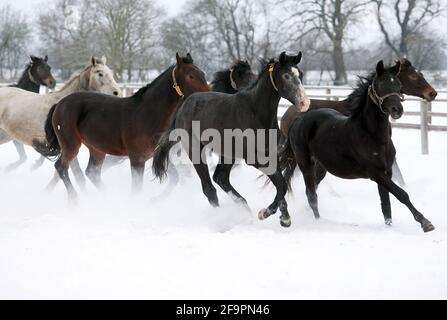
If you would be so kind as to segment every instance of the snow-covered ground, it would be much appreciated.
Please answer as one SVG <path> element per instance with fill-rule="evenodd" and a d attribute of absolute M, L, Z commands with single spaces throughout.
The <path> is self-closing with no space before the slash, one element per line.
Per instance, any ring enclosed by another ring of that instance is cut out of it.
<path fill-rule="evenodd" d="M 430 133 L 430 156 L 420 156 L 419 132 L 415 130 L 394 130 L 394 138 L 398 151 L 398 160 L 408 184 L 408 191 L 413 202 L 438 229 L 425 235 L 405 207 L 393 199 L 394 226 L 390 228 L 384 225 L 376 186 L 370 181 L 347 181 L 329 176 L 319 190 L 321 221 L 315 221 L 307 205 L 301 179 L 296 179 L 294 195 L 288 197 L 293 224 L 290 229 L 280 228 L 278 215 L 262 222 L 256 219 L 257 211 L 271 202 L 274 196 L 273 188 L 262 189 L 263 182 L 257 180 L 258 172 L 245 166 L 236 169 L 232 176 L 233 184 L 248 200 L 253 212 L 249 214 L 232 203 L 231 199 L 220 191 L 221 209 L 212 209 L 203 196 L 197 175 L 185 179 L 163 200 L 153 200 L 165 192 L 166 184 L 160 185 L 148 170 L 143 195 L 135 197 L 130 196 L 130 175 L 128 162 L 105 173 L 104 178 L 107 189 L 101 193 L 89 185 L 88 194 L 81 194 L 78 208 L 68 208 L 65 187 L 60 184 L 52 194 L 42 190 L 53 174 L 52 164 L 48 162 L 36 172 L 31 172 L 30 167 L 37 154 L 27 149 L 31 161 L 16 171 L 8 174 L 0 170 L 0 298 L 156 298 L 203 299 L 226 298 L 236 299 L 349 298 L 392 298 L 447 298 L 447 199 L 445 166 L 447 154 L 447 133 Z M 0 146 L 0 167 L 4 167 L 17 158 L 13 144 Z M 81 161 L 84 166 L 88 157 L 82 149 Z M 336 190 L 339 196 L 332 194 L 330 187 Z"/>

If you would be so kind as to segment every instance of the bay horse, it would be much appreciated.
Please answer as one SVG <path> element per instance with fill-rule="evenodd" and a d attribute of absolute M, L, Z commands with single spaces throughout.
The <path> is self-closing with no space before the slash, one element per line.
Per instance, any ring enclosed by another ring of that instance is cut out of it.
<path fill-rule="evenodd" d="M 4 134 L 0 140 L 0 144 L 15 140 L 23 144 L 32 146 L 37 141 L 41 144 L 46 144 L 45 123 L 49 110 L 54 105 L 63 98 L 68 95 L 78 91 L 93 91 L 116 95 L 120 95 L 120 89 L 113 77 L 113 73 L 105 63 L 105 57 L 99 59 L 92 57 L 87 67 L 78 75 L 69 80 L 59 91 L 42 95 L 16 88 L 0 88 L 0 128 Z M 81 179 L 82 172 L 80 171 L 78 161 L 73 161 L 73 168 L 77 178 Z"/>
<path fill-rule="evenodd" d="M 393 194 L 397 199 L 408 207 L 416 221 L 420 223 L 424 232 L 429 232 L 435 229 L 431 222 L 424 217 L 412 204 L 407 193 L 391 180 L 392 172 L 392 165 L 395 159 L 395 149 L 391 141 L 390 116 L 394 119 L 399 119 L 403 113 L 401 89 L 401 84 L 397 76 L 400 68 L 400 61 L 394 67 L 386 69 L 382 61 L 377 64 L 376 72 L 365 79 L 361 79 L 357 87 L 350 96 L 351 106 L 351 116 L 346 116 L 339 112 L 328 108 L 315 110 L 311 110 L 302 116 L 298 117 L 289 129 L 287 141 L 280 153 L 280 165 L 290 188 L 290 181 L 294 171 L 298 165 L 304 177 L 307 198 L 316 218 L 320 217 L 318 207 L 317 187 L 324 178 L 327 171 L 338 177 L 346 179 L 357 179 L 361 178 L 370 179 L 377 183 L 381 202 L 382 211 L 387 225 L 392 225 L 391 207 L 389 193 Z"/>
<path fill-rule="evenodd" d="M 170 134 L 179 129 L 188 134 L 185 139 L 181 139 L 181 143 L 186 150 L 201 181 L 203 192 L 211 205 L 215 207 L 220 206 L 215 187 L 212 184 L 206 159 L 206 153 L 201 152 L 211 142 L 198 138 L 207 130 L 215 130 L 223 138 L 226 130 L 238 130 L 246 132 L 259 130 L 265 133 L 271 129 L 278 134 L 277 115 L 278 104 L 281 98 L 287 99 L 297 107 L 304 111 L 307 107 L 308 100 L 301 82 L 298 66 L 302 56 L 301 52 L 296 56 L 290 56 L 283 52 L 278 60 L 272 59 L 268 62 L 263 62 L 258 78 L 250 87 L 234 94 L 227 94 L 215 92 L 199 93 L 192 95 L 182 103 L 170 128 L 161 138 L 153 159 L 153 172 L 161 181 L 166 174 L 169 163 L 169 151 L 178 141 L 171 141 Z M 228 153 L 224 147 L 212 150 L 220 156 L 220 161 L 215 170 L 213 178 L 218 185 L 238 203 L 247 206 L 247 201 L 234 189 L 229 180 L 231 170 L 236 160 L 244 159 L 246 163 L 267 174 L 270 179 L 276 187 L 277 193 L 273 203 L 266 209 L 262 209 L 259 214 L 260 218 L 264 219 L 275 213 L 279 208 L 281 212 L 280 222 L 283 227 L 290 227 L 291 221 L 287 209 L 287 204 L 285 197 L 287 190 L 286 183 L 279 168 L 275 165 L 274 172 L 266 173 L 266 169 L 260 162 L 258 157 L 250 159 L 250 142 L 243 142 L 232 146 L 243 149 L 239 157 L 234 152 Z M 271 145 L 267 140 L 261 145 L 258 140 L 254 145 L 256 154 L 274 153 L 275 160 L 277 158 L 276 145 Z M 198 146 L 201 158 L 196 160 L 193 148 L 188 148 L 194 144 Z M 200 123 L 200 132 L 194 132 L 194 122 Z"/>
<path fill-rule="evenodd" d="M 67 170 L 70 162 L 77 156 L 81 143 L 89 149 L 90 157 L 86 171 L 86 175 L 96 187 L 101 188 L 101 167 L 106 154 L 117 156 L 128 156 L 131 162 L 132 180 L 132 192 L 139 192 L 142 188 L 144 170 L 146 161 L 151 158 L 160 136 L 168 128 L 179 101 L 195 92 L 211 90 L 202 71 L 195 65 L 190 54 L 185 57 L 180 57 L 177 53 L 176 58 L 176 64 L 168 68 L 151 83 L 142 88 L 131 97 L 121 98 L 96 93 L 82 92 L 73 94 L 61 100 L 57 105 L 53 106 L 47 116 L 45 127 L 48 144 L 34 143 L 35 149 L 46 157 L 59 157 L 54 166 L 66 186 L 70 202 L 76 202 L 77 194 L 69 178 Z"/>
<path fill-rule="evenodd" d="M 246 61 L 238 60 L 228 68 L 219 71 L 214 74 L 214 77 L 211 83 L 211 91 L 218 92 L 233 94 L 245 88 L 255 79 L 250 64 Z M 103 164 L 103 171 L 121 163 L 128 158 L 124 157 L 107 156 Z M 170 187 L 176 184 L 178 177 L 177 177 L 170 182 Z"/>
<path fill-rule="evenodd" d="M 30 62 L 26 66 L 22 74 L 17 83 L 9 86 L 10 87 L 14 87 L 36 93 L 40 93 L 40 85 L 45 86 L 50 89 L 54 89 L 56 85 L 56 81 L 51 73 L 51 68 L 48 64 L 48 55 L 42 58 L 31 55 L 30 58 Z M 9 172 L 15 169 L 25 162 L 26 162 L 27 158 L 23 144 L 20 143 L 14 140 L 13 142 L 19 156 L 19 160 L 9 165 L 5 169 L 5 171 Z M 7 134 L 0 129 L 0 141 L 2 136 L 7 136 Z"/>
<path fill-rule="evenodd" d="M 397 76 L 401 84 L 401 93 L 407 95 L 419 97 L 428 101 L 434 101 L 437 95 L 436 90 L 428 83 L 421 72 L 414 67 L 408 59 L 402 59 L 400 63 L 400 70 Z M 352 103 L 351 99 L 349 98 L 339 101 L 311 99 L 310 102 L 310 110 L 325 108 L 330 108 L 338 111 L 346 115 L 350 115 Z M 289 129 L 292 124 L 300 115 L 293 106 L 290 106 L 280 120 L 280 128 L 283 135 L 287 137 Z M 400 185 L 404 187 L 406 185 L 397 162 L 393 163 L 393 176 Z"/>

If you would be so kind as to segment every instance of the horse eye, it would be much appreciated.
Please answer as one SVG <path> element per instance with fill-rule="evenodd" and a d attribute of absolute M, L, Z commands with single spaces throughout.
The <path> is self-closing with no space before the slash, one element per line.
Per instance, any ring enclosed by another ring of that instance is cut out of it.
<path fill-rule="evenodd" d="M 103 77 L 103 73 L 99 73 L 99 76 L 102 77 Z"/>
<path fill-rule="evenodd" d="M 194 80 L 194 76 L 193 75 L 189 75 L 189 78 L 192 80 Z"/>
<path fill-rule="evenodd" d="M 284 77 L 286 80 L 290 80 L 290 78 L 291 78 L 289 74 L 285 74 Z"/>
<path fill-rule="evenodd" d="M 411 75 L 410 74 L 410 79 L 413 80 L 417 80 L 417 75 L 413 75 L 415 74 Z"/>

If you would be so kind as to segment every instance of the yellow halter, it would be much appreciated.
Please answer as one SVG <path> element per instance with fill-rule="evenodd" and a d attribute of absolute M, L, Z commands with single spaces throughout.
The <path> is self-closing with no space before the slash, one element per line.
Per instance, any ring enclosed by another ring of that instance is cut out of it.
<path fill-rule="evenodd" d="M 175 75 L 175 71 L 177 67 L 175 66 L 172 71 L 173 87 L 178 95 L 181 97 L 184 97 L 184 95 L 181 89 L 176 80 Z"/>
<path fill-rule="evenodd" d="M 271 63 L 268 70 L 271 82 L 275 90 L 278 91 L 278 89 L 274 81 L 273 74 L 274 69 L 275 65 L 275 63 Z"/>

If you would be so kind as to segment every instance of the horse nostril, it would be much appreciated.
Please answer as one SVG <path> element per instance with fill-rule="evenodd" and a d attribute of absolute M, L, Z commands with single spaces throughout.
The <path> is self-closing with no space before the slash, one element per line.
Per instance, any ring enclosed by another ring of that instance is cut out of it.
<path fill-rule="evenodd" d="M 438 93 L 436 91 L 432 91 L 430 94 L 430 97 L 434 99 L 436 98 Z"/>
<path fill-rule="evenodd" d="M 114 91 L 113 94 L 113 95 L 118 96 L 119 92 L 118 94 L 118 91 Z"/>

